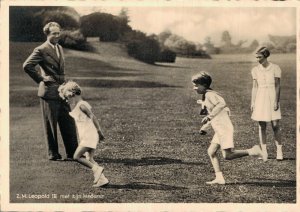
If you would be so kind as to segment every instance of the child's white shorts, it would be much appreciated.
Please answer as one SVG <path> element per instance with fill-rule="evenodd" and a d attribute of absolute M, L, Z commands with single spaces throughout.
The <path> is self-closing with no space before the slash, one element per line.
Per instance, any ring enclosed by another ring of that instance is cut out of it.
<path fill-rule="evenodd" d="M 225 149 L 234 148 L 233 133 L 233 126 L 227 112 L 225 111 L 221 111 L 211 122 L 212 128 L 214 129 L 215 133 L 211 142 L 211 143 L 215 143 L 220 145 L 221 147 L 221 149 Z"/>

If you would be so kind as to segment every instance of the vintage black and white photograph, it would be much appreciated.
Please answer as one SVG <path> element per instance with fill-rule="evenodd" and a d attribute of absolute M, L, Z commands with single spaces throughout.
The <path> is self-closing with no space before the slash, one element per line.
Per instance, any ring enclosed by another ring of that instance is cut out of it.
<path fill-rule="evenodd" d="M 196 203 L 200 209 L 202 203 L 259 203 L 291 205 L 291 212 L 297 201 L 296 137 L 297 129 L 297 7 L 269 7 L 260 6 L 214 7 L 163 5 L 138 6 L 122 4 L 109 6 L 92 3 L 88 5 L 11 5 L 7 6 L 8 42 L 7 63 L 9 79 L 9 145 L 8 172 L 9 204 L 19 205 L 30 203 L 38 206 L 45 203 L 95 203 L 94 209 L 106 210 L 100 205 L 106 203 L 145 203 L 145 211 L 147 203 Z"/>

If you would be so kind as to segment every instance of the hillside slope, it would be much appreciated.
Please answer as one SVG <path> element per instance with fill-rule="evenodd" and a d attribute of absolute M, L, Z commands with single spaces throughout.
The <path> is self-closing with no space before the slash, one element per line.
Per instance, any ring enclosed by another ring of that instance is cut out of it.
<path fill-rule="evenodd" d="M 65 64 L 65 69 L 66 79 L 81 80 L 79 81 L 86 80 L 82 83 L 89 88 L 92 83 L 87 80 L 114 80 L 139 81 L 139 84 L 149 81 L 157 83 L 165 83 L 168 78 L 162 77 L 171 74 L 170 72 L 165 70 L 162 65 L 152 65 L 141 62 L 127 55 L 126 47 L 120 43 L 100 42 L 96 40 L 88 40 L 89 44 L 95 48 L 93 52 L 73 50 L 64 48 Z M 39 42 L 10 42 L 10 90 L 26 89 L 31 90 L 36 88 L 35 83 L 27 75 L 22 68 L 23 63 L 33 50 L 36 47 L 42 43 Z"/>

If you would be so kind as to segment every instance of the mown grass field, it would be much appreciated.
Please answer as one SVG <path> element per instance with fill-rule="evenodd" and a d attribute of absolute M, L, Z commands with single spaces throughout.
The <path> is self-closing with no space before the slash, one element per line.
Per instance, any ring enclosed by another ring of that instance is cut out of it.
<path fill-rule="evenodd" d="M 268 124 L 268 143 L 270 159 L 266 163 L 251 157 L 228 161 L 221 160 L 221 165 L 228 184 L 221 186 L 209 186 L 204 183 L 214 177 L 213 170 L 206 152 L 213 134 L 211 130 L 207 136 L 202 136 L 198 133 L 201 118 L 198 114 L 199 109 L 195 101 L 200 98 L 192 89 L 191 76 L 202 70 L 209 71 L 213 77 L 212 87 L 223 95 L 232 112 L 232 121 L 235 128 L 235 148 L 248 148 L 258 143 L 258 125 L 250 119 L 250 104 L 252 80 L 250 70 L 254 66 L 253 55 L 215 55 L 212 60 L 180 58 L 173 64 L 148 65 L 129 58 L 118 44 L 101 44 L 94 53 L 82 52 L 70 50 L 65 50 L 67 78 L 76 80 L 84 89 L 84 98 L 92 105 L 105 133 L 106 140 L 97 147 L 96 160 L 105 167 L 105 174 L 111 183 L 106 188 L 92 188 L 93 177 L 91 171 L 76 162 L 66 161 L 48 161 L 42 127 L 41 114 L 36 85 L 22 70 L 22 63 L 38 43 L 10 43 L 10 202 L 15 203 L 72 203 L 230 203 L 296 203 L 296 54 L 272 55 L 270 60 L 278 64 L 282 69 L 281 105 L 283 117 L 281 123 L 283 148 L 285 160 L 279 162 L 275 160 L 275 146 L 272 141 L 273 137 Z M 27 197 L 34 194 L 56 194 L 58 198 L 35 199 Z M 60 152 L 64 157 L 64 148 L 60 144 Z"/>

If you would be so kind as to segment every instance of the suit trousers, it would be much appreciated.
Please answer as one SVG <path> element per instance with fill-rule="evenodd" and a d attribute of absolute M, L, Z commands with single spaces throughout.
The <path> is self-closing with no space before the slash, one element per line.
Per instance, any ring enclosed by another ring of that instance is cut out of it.
<path fill-rule="evenodd" d="M 70 110 L 70 106 L 66 102 L 62 100 L 51 100 L 40 98 L 40 102 L 42 113 L 43 123 L 46 140 L 46 142 L 48 149 L 48 157 L 55 156 L 59 155 L 58 145 L 57 130 L 57 126 L 59 126 L 61 134 L 65 148 L 66 154 L 68 158 L 72 158 L 75 152 L 78 145 L 77 135 L 75 122 L 73 118 L 69 114 Z"/>

